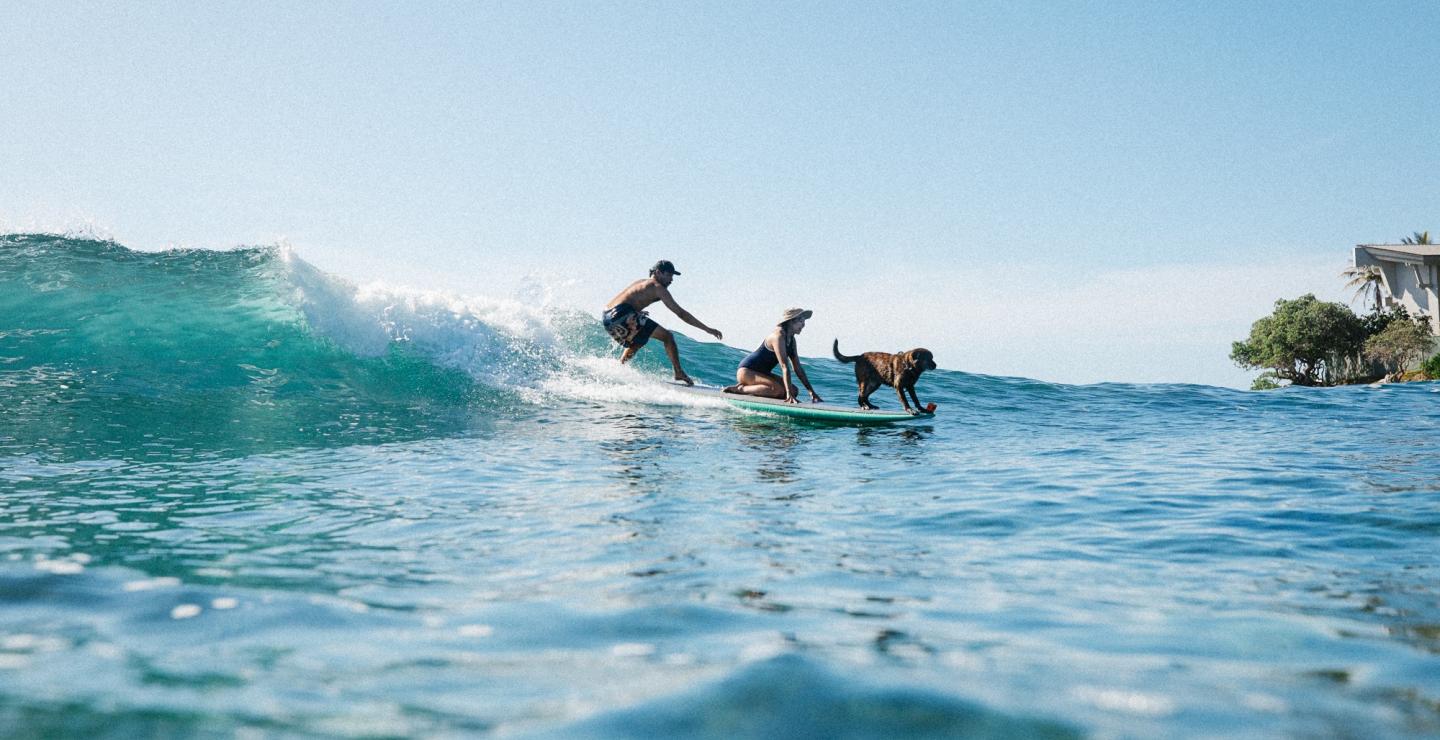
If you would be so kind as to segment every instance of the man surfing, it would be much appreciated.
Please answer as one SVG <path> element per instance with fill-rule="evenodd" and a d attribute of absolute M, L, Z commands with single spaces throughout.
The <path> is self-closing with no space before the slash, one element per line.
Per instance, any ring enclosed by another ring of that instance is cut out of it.
<path fill-rule="evenodd" d="M 675 380 L 693 386 L 693 380 L 682 370 L 677 345 L 672 334 L 649 317 L 644 309 L 657 301 L 661 302 L 683 321 L 721 340 L 723 333 L 709 327 L 678 305 L 668 290 L 675 276 L 680 275 L 670 260 L 660 260 L 650 269 L 648 278 L 635 281 L 610 301 L 602 315 L 602 323 L 612 338 L 625 349 L 620 358 L 622 363 L 627 363 L 635 354 L 653 336 L 662 342 L 674 371 Z"/>

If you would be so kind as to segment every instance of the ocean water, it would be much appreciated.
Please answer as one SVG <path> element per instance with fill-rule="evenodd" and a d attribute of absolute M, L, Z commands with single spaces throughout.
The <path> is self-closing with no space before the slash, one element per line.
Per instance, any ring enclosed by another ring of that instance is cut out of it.
<path fill-rule="evenodd" d="M 670 392 L 658 347 L 623 368 L 594 317 L 532 295 L 524 301 L 350 285 L 280 248 L 139 253 L 113 243 L 39 235 L 0 236 L 0 736 L 130 736 L 993 737 L 1437 736 L 1440 727 L 1440 385 L 1427 383 L 1258 393 L 1189 385 L 1064 385 L 964 373 L 965 357 L 940 357 L 918 392 L 941 407 L 933 421 L 890 427 L 825 426 L 749 414 Z M 853 397 L 849 368 L 823 358 L 831 336 L 802 336 L 809 374 L 828 401 Z M 710 382 L 727 380 L 743 351 L 681 339 L 688 370 Z"/>

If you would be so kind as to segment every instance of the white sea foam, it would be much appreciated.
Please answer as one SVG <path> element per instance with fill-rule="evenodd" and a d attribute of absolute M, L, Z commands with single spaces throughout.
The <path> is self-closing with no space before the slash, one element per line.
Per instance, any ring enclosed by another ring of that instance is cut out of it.
<path fill-rule="evenodd" d="M 686 394 L 669 384 L 628 365 L 622 365 L 614 357 L 584 356 L 571 356 L 564 371 L 545 377 L 536 387 L 535 400 L 539 401 L 549 397 L 561 397 L 609 403 L 644 403 L 677 406 L 710 407 L 724 405 L 719 400 Z"/>
<path fill-rule="evenodd" d="M 487 385 L 511 391 L 529 402 L 543 404 L 556 397 L 601 402 L 637 402 L 695 406 L 717 405 L 716 401 L 682 394 L 656 378 L 618 363 L 614 355 L 594 348 L 599 329 L 593 318 L 557 304 L 556 287 L 536 280 L 523 297 L 498 298 L 392 286 L 377 282 L 359 285 L 324 272 L 304 261 L 286 246 L 280 250 L 293 291 L 290 297 L 313 330 L 349 351 L 362 356 L 381 356 L 397 343 L 419 353 L 439 366 L 459 370 Z"/>
<path fill-rule="evenodd" d="M 21 214 L 0 212 L 0 234 L 51 234 L 73 239 L 88 239 L 110 241 L 116 240 L 115 232 L 97 216 L 77 209 L 60 210 L 45 208 Z"/>

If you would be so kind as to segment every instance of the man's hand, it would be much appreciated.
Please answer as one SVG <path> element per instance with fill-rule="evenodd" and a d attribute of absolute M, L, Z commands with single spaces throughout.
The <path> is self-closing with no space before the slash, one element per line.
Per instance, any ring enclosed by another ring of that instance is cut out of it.
<path fill-rule="evenodd" d="M 711 329 L 707 329 L 707 333 L 711 335 L 717 340 L 723 340 L 723 335 L 719 330 Z"/>

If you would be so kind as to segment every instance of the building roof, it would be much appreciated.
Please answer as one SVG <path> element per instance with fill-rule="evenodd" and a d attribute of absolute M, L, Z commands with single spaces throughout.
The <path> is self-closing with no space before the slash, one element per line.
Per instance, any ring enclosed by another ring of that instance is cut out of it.
<path fill-rule="evenodd" d="M 1361 244 L 1357 247 L 1365 250 L 1376 258 L 1389 261 L 1416 264 L 1436 265 L 1440 263 L 1440 245 L 1384 244 Z"/>

